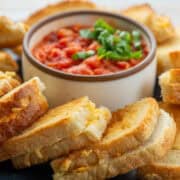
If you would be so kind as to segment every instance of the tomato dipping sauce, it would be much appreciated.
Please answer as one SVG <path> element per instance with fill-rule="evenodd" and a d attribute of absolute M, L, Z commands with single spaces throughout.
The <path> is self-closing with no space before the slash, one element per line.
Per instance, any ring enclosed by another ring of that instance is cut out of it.
<path fill-rule="evenodd" d="M 147 55 L 149 51 L 147 45 L 140 32 L 136 31 L 129 32 L 116 29 L 112 27 L 106 22 L 102 19 L 100 19 L 95 22 L 94 26 L 90 27 L 85 26 L 77 24 L 59 29 L 46 35 L 32 50 L 32 53 L 36 59 L 47 66 L 57 70 L 62 71 L 66 73 L 84 75 L 100 75 L 114 73 L 121 71 L 126 70 L 135 66 L 143 60 Z"/>

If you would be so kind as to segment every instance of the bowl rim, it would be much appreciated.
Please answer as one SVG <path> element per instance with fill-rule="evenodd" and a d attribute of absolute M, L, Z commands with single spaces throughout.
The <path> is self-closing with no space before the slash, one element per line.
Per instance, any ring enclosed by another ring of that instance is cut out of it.
<path fill-rule="evenodd" d="M 127 77 L 136 73 L 142 70 L 147 66 L 154 60 L 156 51 L 156 41 L 153 34 L 152 33 L 148 28 L 141 24 L 125 16 L 114 13 L 101 11 L 93 10 L 78 10 L 74 11 L 70 11 L 56 14 L 48 17 L 41 20 L 30 28 L 30 29 L 25 36 L 24 40 L 23 41 L 23 53 L 27 58 L 28 61 L 42 71 L 51 75 L 65 79 L 67 79 L 75 81 L 105 81 L 116 80 L 122 78 Z M 51 68 L 39 62 L 32 54 L 29 47 L 28 46 L 29 43 L 31 38 L 36 31 L 43 26 L 48 23 L 58 19 L 69 17 L 69 16 L 82 15 L 82 14 L 91 15 L 101 15 L 110 17 L 116 19 L 120 19 L 127 22 L 127 23 L 132 24 L 136 27 L 142 31 L 143 31 L 149 42 L 151 46 L 150 52 L 148 54 L 145 59 L 135 66 L 129 69 L 110 74 L 100 75 L 85 75 L 71 74 Z"/>

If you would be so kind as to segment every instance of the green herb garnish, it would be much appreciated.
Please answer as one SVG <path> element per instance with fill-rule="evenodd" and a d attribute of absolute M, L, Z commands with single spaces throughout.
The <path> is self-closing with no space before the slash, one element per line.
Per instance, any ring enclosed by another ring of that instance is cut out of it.
<path fill-rule="evenodd" d="M 131 32 L 125 31 L 121 31 L 114 28 L 105 21 L 102 19 L 98 19 L 95 23 L 93 29 L 93 30 L 88 29 L 84 29 L 80 31 L 80 35 L 85 38 L 97 40 L 101 46 L 101 47 L 98 48 L 97 53 L 100 59 L 102 58 L 110 60 L 121 61 L 127 61 L 133 58 L 134 59 L 141 59 L 143 54 L 142 52 L 141 35 L 139 31 L 135 30 Z M 82 60 L 95 54 L 95 53 L 96 52 L 92 51 L 83 52 L 85 51 L 81 52 L 80 52 L 73 55 L 73 59 L 82 59 Z"/>
<path fill-rule="evenodd" d="M 87 51 L 82 51 L 74 54 L 72 57 L 74 60 L 82 60 L 94 55 L 95 53 L 95 51 L 91 50 Z"/>
<path fill-rule="evenodd" d="M 133 44 L 136 49 L 140 49 L 141 47 L 141 36 L 139 31 L 135 30 L 133 31 L 132 32 L 133 40 Z"/>
<path fill-rule="evenodd" d="M 84 30 L 80 30 L 80 33 L 81 37 L 89 39 L 95 39 L 96 37 L 95 38 L 95 33 L 92 31 L 88 29 L 82 29 Z"/>
<path fill-rule="evenodd" d="M 102 19 L 98 19 L 95 23 L 94 27 L 95 31 L 100 31 L 101 32 L 105 30 L 112 34 L 115 32 L 115 29 L 111 26 L 105 21 Z"/>

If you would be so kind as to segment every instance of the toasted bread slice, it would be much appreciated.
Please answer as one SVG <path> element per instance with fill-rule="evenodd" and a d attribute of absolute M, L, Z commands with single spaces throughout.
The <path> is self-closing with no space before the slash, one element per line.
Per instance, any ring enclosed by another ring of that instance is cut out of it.
<path fill-rule="evenodd" d="M 49 5 L 35 12 L 27 18 L 27 19 L 23 22 L 29 26 L 31 26 L 44 18 L 48 17 L 49 16 L 53 15 L 57 13 L 69 11 L 76 10 L 83 10 L 88 9 L 92 10 L 97 8 L 95 4 L 93 2 L 86 0 L 63 0 L 63 1 L 52 4 Z M 22 46 L 20 45 L 14 48 L 13 49 L 13 50 L 16 54 L 21 55 L 22 53 Z"/>
<path fill-rule="evenodd" d="M 24 132 L 19 135 L 12 138 L 5 142 L 1 148 L 11 157 L 12 157 L 38 150 L 43 147 L 52 145 L 57 142 L 65 138 L 79 135 L 85 128 L 87 122 L 95 108 L 95 105 L 86 97 L 82 97 L 66 104 L 55 108 L 50 110 L 30 127 L 25 130 Z"/>
<path fill-rule="evenodd" d="M 159 160 L 156 162 L 150 165 L 145 166 L 139 169 L 138 172 L 138 176 L 144 180 L 179 180 L 180 178 L 180 150 L 176 150 L 172 149 L 174 150 L 170 150 L 166 156 L 161 160 Z"/>
<path fill-rule="evenodd" d="M 23 51 L 22 45 L 19 45 L 11 49 L 16 55 L 21 56 Z"/>
<path fill-rule="evenodd" d="M 19 86 L 14 89 L 0 98 L 0 142 L 1 144 L 5 141 L 13 136 L 20 134 L 23 130 L 30 126 L 34 122 L 43 114 L 47 111 L 48 105 L 46 100 L 41 91 L 42 91 L 44 87 L 44 85 L 42 89 L 42 83 L 39 78 L 35 77 Z"/>
<path fill-rule="evenodd" d="M 0 71 L 0 97 L 4 95 L 19 85 L 20 85 L 20 81 L 17 79 L 16 78 L 16 73 L 14 72 L 5 72 L 5 73 Z"/>
<path fill-rule="evenodd" d="M 156 101 L 152 98 L 146 98 L 132 105 L 126 107 L 113 113 L 112 123 L 108 127 L 103 138 L 100 142 L 95 145 L 86 140 L 88 138 L 84 138 L 87 136 L 94 141 L 94 140 L 101 139 L 97 137 L 99 136 L 91 138 L 93 134 L 97 135 L 98 132 L 103 132 L 107 124 L 105 124 L 102 131 L 93 130 L 99 126 L 102 128 L 103 122 L 101 123 L 95 118 L 96 123 L 93 120 L 92 122 L 81 135 L 76 138 L 67 139 L 63 141 L 57 143 L 52 146 L 43 148 L 37 152 L 30 153 L 25 155 L 18 156 L 13 159 L 13 163 L 16 168 L 22 168 L 35 163 L 36 164 L 44 160 L 48 159 L 52 159 L 59 154 L 60 155 L 67 153 L 71 150 L 79 149 L 83 147 L 84 145 L 88 146 L 92 144 L 93 148 L 97 148 L 103 150 L 108 149 L 108 153 L 114 154 L 118 153 L 118 154 L 126 152 L 128 150 L 138 146 L 139 145 L 150 137 L 155 126 L 157 122 L 159 113 L 159 107 Z M 99 122 L 98 125 L 96 122 Z M 85 144 L 87 141 L 87 145 Z"/>
<path fill-rule="evenodd" d="M 18 156 L 12 159 L 13 164 L 15 168 L 23 168 L 28 167 L 32 165 L 41 163 L 50 160 L 54 159 L 61 156 L 69 153 L 70 151 L 80 149 L 84 147 L 86 147 L 93 144 L 93 142 L 96 142 L 100 140 L 111 118 L 111 114 L 109 110 L 107 108 L 101 107 L 103 108 L 96 109 L 94 113 L 92 115 L 90 120 L 87 125 L 85 129 L 79 136 L 66 138 L 50 146 L 46 146 L 38 150 L 25 154 Z"/>
<path fill-rule="evenodd" d="M 141 4 L 128 7 L 128 8 L 121 11 L 122 14 L 129 17 L 134 19 L 134 20 L 138 21 L 143 24 L 147 24 L 148 21 L 150 17 L 154 12 L 154 11 L 151 6 L 147 3 L 143 3 L 145 4 Z"/>
<path fill-rule="evenodd" d="M 180 105 L 175 105 L 162 102 L 158 104 L 160 105 L 160 107 L 169 113 L 174 119 L 176 123 L 177 129 L 177 131 L 175 141 L 173 147 L 173 149 L 180 150 Z"/>
<path fill-rule="evenodd" d="M 164 109 L 170 113 L 174 118 L 175 122 L 176 120 L 177 131 L 175 140 L 174 144 L 172 148 L 164 158 L 155 162 L 154 161 L 151 165 L 147 165 L 138 169 L 138 174 L 142 179 L 151 180 L 179 180 L 180 178 L 180 106 L 176 105 L 173 105 L 165 103 L 160 103 L 160 107 Z"/>
<path fill-rule="evenodd" d="M 31 26 L 32 25 L 42 19 L 51 15 L 62 12 L 75 10 L 86 9 L 95 9 L 96 7 L 96 5 L 94 3 L 87 0 L 65 0 L 54 4 L 48 5 L 48 6 L 41 9 L 33 14 L 25 20 L 25 23 Z"/>
<path fill-rule="evenodd" d="M 161 87 L 161 90 L 163 101 L 168 103 L 175 104 L 180 104 L 180 68 L 178 69 L 172 69 L 162 74 L 159 78 L 159 83 Z"/>
<path fill-rule="evenodd" d="M 176 28 L 176 30 L 175 37 L 168 41 L 158 46 L 157 51 L 158 69 L 158 74 L 160 74 L 172 68 L 180 68 L 180 28 Z"/>
<path fill-rule="evenodd" d="M 110 154 L 120 154 L 124 153 L 128 150 L 132 149 L 140 145 L 150 137 L 155 126 L 158 120 L 159 112 L 159 108 L 158 104 L 155 99 L 151 98 L 146 98 L 131 105 L 126 106 L 125 108 L 113 113 L 113 121 L 107 129 L 101 142 L 96 145 L 95 148 L 101 149 L 102 151 L 107 149 Z"/>
<path fill-rule="evenodd" d="M 0 48 L 7 48 L 16 46 L 22 43 L 24 36 L 28 29 L 27 25 L 26 25 L 23 23 L 17 22 L 19 23 L 15 23 L 10 19 L 4 16 L 0 16 L 0 30 L 1 28 L 0 35 Z"/>
<path fill-rule="evenodd" d="M 175 31 L 170 19 L 170 18 L 165 16 L 159 15 L 154 11 L 150 5 L 146 3 L 147 4 L 142 4 L 133 6 L 126 9 L 121 12 L 122 14 L 131 18 L 147 26 L 151 29 L 155 36 L 157 41 L 159 44 L 164 42 L 168 40 L 173 38 L 175 34 Z"/>
<path fill-rule="evenodd" d="M 3 72 L 8 71 L 16 71 L 14 72 L 18 71 L 19 68 L 17 63 L 16 62 L 8 53 L 4 51 L 0 51 L 0 71 L 5 71 Z"/>
<path fill-rule="evenodd" d="M 144 165 L 152 162 L 155 160 L 163 157 L 171 147 L 173 143 L 176 131 L 176 125 L 173 119 L 165 111 L 161 110 L 161 113 L 159 117 L 159 120 L 155 128 L 153 133 L 149 139 L 143 144 L 139 147 L 131 151 L 129 151 L 123 155 L 112 156 L 108 154 L 101 151 L 87 150 L 77 152 L 59 160 L 52 161 L 51 165 L 55 173 L 54 180 L 73 179 L 103 179 L 112 177 L 121 174 L 126 173 L 131 170 Z"/>

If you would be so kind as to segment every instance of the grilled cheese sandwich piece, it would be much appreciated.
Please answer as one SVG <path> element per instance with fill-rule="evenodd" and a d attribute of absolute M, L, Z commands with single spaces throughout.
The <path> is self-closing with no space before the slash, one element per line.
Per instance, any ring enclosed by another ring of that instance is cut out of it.
<path fill-rule="evenodd" d="M 132 6 L 126 9 L 121 12 L 122 14 L 131 18 L 149 27 L 154 34 L 158 43 L 160 44 L 165 42 L 168 40 L 173 38 L 175 34 L 175 31 L 173 26 L 169 17 L 158 15 L 150 5 L 146 3 L 147 4 L 143 4 Z"/>
<path fill-rule="evenodd" d="M 176 125 L 174 121 L 169 114 L 162 110 L 161 111 L 158 122 L 150 138 L 143 144 L 137 148 L 133 150 L 128 151 L 122 155 L 111 156 L 110 154 L 101 151 L 94 151 L 93 149 L 89 149 L 75 152 L 75 153 L 63 158 L 52 161 L 51 165 L 53 169 L 55 174 L 53 175 L 54 180 L 79 179 L 99 179 L 97 180 L 109 178 L 121 174 L 126 173 L 131 170 L 144 165 L 152 162 L 155 160 L 163 157 L 171 147 L 173 143 L 176 131 Z"/>
<path fill-rule="evenodd" d="M 111 114 L 109 110 L 104 107 L 102 107 L 94 110 L 96 111 L 92 113 L 90 119 L 87 123 L 86 127 L 82 133 L 80 135 L 67 138 L 65 138 L 62 140 L 50 146 L 46 146 L 40 149 L 38 149 L 29 153 L 24 154 L 13 158 L 12 161 L 15 168 L 23 168 L 31 166 L 35 164 L 37 164 L 50 160 L 54 159 L 63 155 L 67 154 L 73 150 L 75 150 L 83 148 L 93 144 L 94 143 L 100 140 L 101 140 L 102 136 L 103 135 L 106 128 L 109 123 L 111 118 Z"/>
<path fill-rule="evenodd" d="M 83 132 L 85 128 L 87 123 L 91 116 L 96 106 L 87 97 L 83 97 L 72 101 L 64 105 L 55 108 L 50 110 L 30 127 L 26 129 L 23 133 L 10 139 L 3 144 L 1 148 L 5 152 L 9 155 L 9 158 L 34 151 L 38 151 L 45 146 L 50 146 L 57 142 L 62 140 L 64 138 L 75 136 L 77 136 Z"/>
<path fill-rule="evenodd" d="M 10 138 L 21 133 L 22 131 L 28 127 L 47 111 L 48 105 L 46 100 L 42 93 L 45 87 L 39 78 L 35 77 L 19 86 L 14 89 L 0 98 L 0 142 L 1 144 Z"/>
<path fill-rule="evenodd" d="M 180 106 L 176 105 L 173 105 L 165 103 L 160 103 L 161 108 L 165 109 L 167 111 L 173 116 L 175 121 L 176 121 L 177 131 L 175 140 L 174 144 L 172 148 L 164 158 L 154 162 L 151 164 L 145 166 L 138 169 L 138 174 L 142 179 L 151 180 L 175 180 L 179 180 L 180 178 Z"/>
<path fill-rule="evenodd" d="M 19 85 L 20 85 L 20 81 L 17 79 L 16 78 L 16 73 L 14 72 L 5 72 L 5 73 L 0 71 L 0 97 L 4 95 Z"/>
<path fill-rule="evenodd" d="M 159 78 L 159 83 L 161 87 L 161 92 L 164 103 L 165 102 L 173 104 L 179 104 L 180 106 L 180 68 L 178 69 L 172 69 L 162 74 Z"/>

